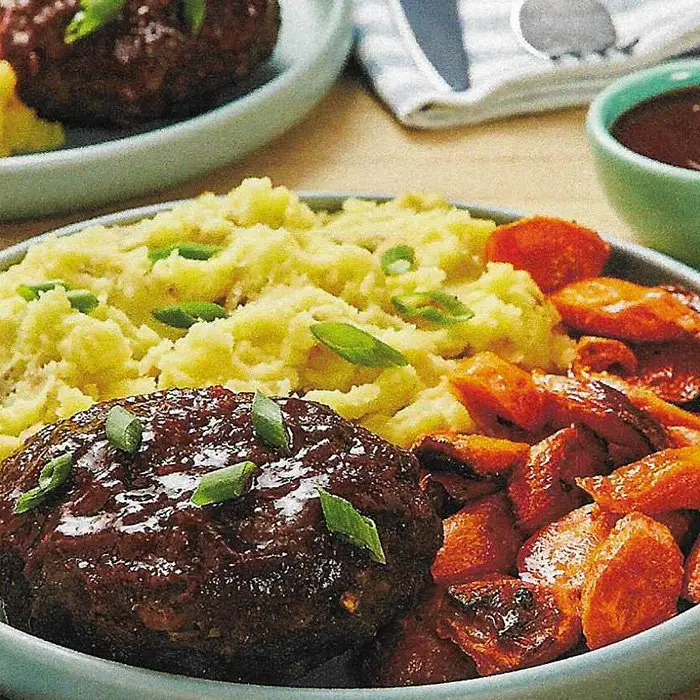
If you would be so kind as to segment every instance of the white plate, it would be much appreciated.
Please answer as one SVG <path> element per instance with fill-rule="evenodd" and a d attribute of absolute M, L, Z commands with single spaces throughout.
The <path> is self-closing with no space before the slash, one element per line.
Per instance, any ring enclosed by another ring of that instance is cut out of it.
<path fill-rule="evenodd" d="M 100 129 L 68 129 L 66 146 L 60 150 L 0 159 L 0 221 L 89 208 L 171 186 L 233 161 L 271 140 L 298 122 L 334 83 L 351 48 L 350 0 L 280 0 L 282 20 L 279 42 L 269 62 L 258 71 L 247 84 L 220 97 L 220 106 L 196 117 L 178 122 L 152 123 L 131 131 Z"/>

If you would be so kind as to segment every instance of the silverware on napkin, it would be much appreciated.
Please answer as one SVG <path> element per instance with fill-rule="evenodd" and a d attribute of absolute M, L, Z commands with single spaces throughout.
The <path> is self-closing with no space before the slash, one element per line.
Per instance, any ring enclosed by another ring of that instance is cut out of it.
<path fill-rule="evenodd" d="M 461 23 L 458 11 L 458 0 L 390 0 L 390 5 L 399 30 L 405 41 L 417 66 L 438 85 L 457 91 L 467 90 L 469 86 L 468 62 L 464 48 Z"/>

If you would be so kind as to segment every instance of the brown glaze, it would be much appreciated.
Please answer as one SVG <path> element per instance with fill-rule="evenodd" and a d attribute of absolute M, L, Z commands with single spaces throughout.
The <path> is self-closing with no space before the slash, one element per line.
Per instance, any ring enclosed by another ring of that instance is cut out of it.
<path fill-rule="evenodd" d="M 665 93 L 639 103 L 619 117 L 612 126 L 611 132 L 615 139 L 631 150 L 660 162 L 692 170 L 700 170 L 700 86 L 692 87 Z"/>
<path fill-rule="evenodd" d="M 439 520 L 417 486 L 418 464 L 410 454 L 345 421 L 326 406 L 296 399 L 279 399 L 293 445 L 289 458 L 260 443 L 251 432 L 251 394 L 235 394 L 219 386 L 198 390 L 173 390 L 118 401 L 143 420 L 145 440 L 134 458 L 120 453 L 106 441 L 103 422 L 112 403 L 101 404 L 42 431 L 3 464 L 0 492 L 0 588 L 11 624 L 61 644 L 128 663 L 203 677 L 288 684 L 331 657 L 364 643 L 410 603 L 429 579 L 429 566 L 442 538 Z M 366 553 L 326 531 L 316 490 L 321 486 L 347 499 L 377 523 L 388 565 L 372 562 Z M 237 500 L 198 509 L 189 499 L 203 473 L 244 460 L 252 460 L 260 467 L 249 492 Z M 74 454 L 74 466 L 67 482 L 46 504 L 25 515 L 11 513 L 16 497 L 36 484 L 40 469 L 49 459 L 68 451 Z"/>

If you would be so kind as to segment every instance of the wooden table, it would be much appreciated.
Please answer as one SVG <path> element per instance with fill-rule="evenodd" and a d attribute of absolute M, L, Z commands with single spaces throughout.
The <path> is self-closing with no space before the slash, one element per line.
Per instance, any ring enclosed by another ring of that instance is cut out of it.
<path fill-rule="evenodd" d="M 98 210 L 28 221 L 0 224 L 0 248 L 75 220 L 139 205 L 193 196 L 203 191 L 226 192 L 246 177 L 264 175 L 293 189 L 363 191 L 392 194 L 407 191 L 436 191 L 450 198 L 483 202 L 532 213 L 552 214 L 576 220 L 589 227 L 634 240 L 633 234 L 608 205 L 594 175 L 584 132 L 585 108 L 503 120 L 481 125 L 436 132 L 411 131 L 399 125 L 371 94 L 352 66 L 322 102 L 295 128 L 247 158 L 188 183 Z M 674 700 L 700 700 L 700 687 L 674 696 Z"/>
<path fill-rule="evenodd" d="M 437 191 L 451 198 L 484 202 L 530 212 L 555 214 L 580 221 L 585 225 L 622 236 L 630 236 L 629 230 L 614 214 L 597 183 L 588 152 L 583 126 L 585 114 L 584 108 L 503 120 L 481 125 L 434 132 L 410 130 L 400 126 L 369 91 L 352 68 L 300 124 L 264 148 L 240 161 L 180 186 L 94 211 L 22 222 L 0 224 L 0 247 L 76 220 L 137 205 L 191 196 L 207 189 L 222 194 L 246 177 L 267 175 L 276 183 L 295 189 L 353 190 L 389 193 L 422 190 Z"/>

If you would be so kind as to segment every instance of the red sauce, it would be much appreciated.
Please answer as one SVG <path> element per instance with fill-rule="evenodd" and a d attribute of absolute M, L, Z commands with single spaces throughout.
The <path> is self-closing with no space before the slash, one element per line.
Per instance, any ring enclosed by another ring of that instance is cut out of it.
<path fill-rule="evenodd" d="M 612 135 L 626 147 L 640 154 L 664 163 L 692 170 L 700 170 L 700 85 L 659 95 L 638 104 L 620 116 L 614 123 L 611 130 Z"/>

